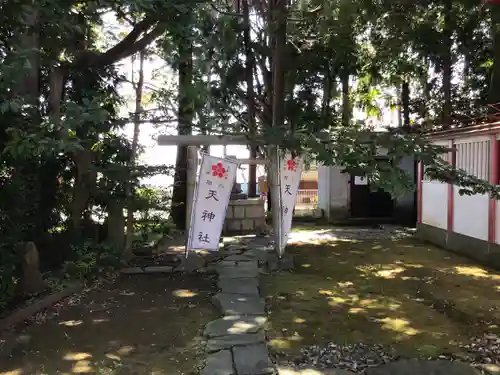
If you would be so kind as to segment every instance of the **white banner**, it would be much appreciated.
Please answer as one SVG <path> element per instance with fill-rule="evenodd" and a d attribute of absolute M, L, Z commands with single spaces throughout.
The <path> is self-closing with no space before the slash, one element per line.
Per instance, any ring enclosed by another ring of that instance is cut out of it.
<path fill-rule="evenodd" d="M 189 230 L 189 235 L 187 245 L 187 250 L 202 250 L 217 251 L 219 248 L 219 242 L 225 219 L 227 208 L 231 193 L 235 180 L 238 163 L 236 159 L 223 159 L 203 154 L 194 196 L 191 215 L 191 224 Z"/>
<path fill-rule="evenodd" d="M 285 153 L 280 160 L 280 178 L 281 192 L 282 214 L 282 246 L 285 247 L 288 239 L 288 236 L 291 230 L 293 213 L 296 201 L 297 193 L 299 187 L 303 165 L 303 159 L 299 157 L 292 158 L 290 153 Z"/>

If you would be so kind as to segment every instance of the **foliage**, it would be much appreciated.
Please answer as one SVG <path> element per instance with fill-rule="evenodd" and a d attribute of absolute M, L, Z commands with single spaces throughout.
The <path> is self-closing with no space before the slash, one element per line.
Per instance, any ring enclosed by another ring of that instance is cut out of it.
<path fill-rule="evenodd" d="M 138 217 L 135 223 L 135 233 L 137 233 L 137 245 L 142 244 L 148 244 L 156 241 L 172 233 L 173 229 L 173 223 L 169 220 L 170 208 L 170 196 L 166 191 L 149 187 L 143 187 L 137 190 L 136 199 L 136 206 L 138 210 Z"/>
<path fill-rule="evenodd" d="M 297 152 L 307 152 L 323 163 L 368 174 L 373 186 L 398 195 L 413 188 L 411 178 L 398 165 L 405 156 L 424 162 L 429 177 L 459 185 L 463 194 L 486 193 L 497 199 L 500 195 L 498 188 L 443 163 L 439 155 L 448 151 L 423 139 L 421 132 L 487 121 L 488 103 L 500 102 L 500 5 L 485 5 L 479 0 L 370 1 L 358 0 L 287 2 L 240 1 L 166 0 L 136 0 L 56 3 L 52 0 L 34 1 L 4 1 L 0 8 L 0 293 L 11 297 L 19 271 L 19 256 L 13 250 L 18 242 L 31 241 L 57 251 L 40 251 L 53 267 L 65 267 L 80 276 L 97 273 L 117 256 L 103 247 L 120 248 L 124 210 L 137 211 L 135 228 L 143 242 L 171 230 L 165 211 L 170 205 L 170 197 L 141 185 L 141 178 L 159 173 L 175 175 L 176 182 L 171 199 L 177 204 L 186 200 L 186 148 L 179 148 L 176 169 L 169 166 L 145 166 L 135 162 L 132 144 L 120 133 L 126 123 L 151 123 L 164 132 L 216 134 L 244 133 L 252 140 L 258 132 L 266 141 Z M 147 49 L 148 58 L 156 57 L 162 64 L 153 74 L 159 82 L 145 94 L 154 109 L 140 111 L 124 118 L 119 115 L 127 97 L 119 88 L 130 83 L 118 70 L 118 64 Z M 182 224 L 183 206 L 174 205 L 174 212 L 168 219 Z M 389 149 L 386 162 L 376 161 L 375 154 L 380 147 Z M 254 152 L 266 154 L 261 146 Z M 369 132 L 377 127 L 385 131 Z"/>
<path fill-rule="evenodd" d="M 121 251 L 117 251 L 115 248 L 101 244 L 97 245 L 94 243 L 88 241 L 81 244 L 83 245 L 73 247 L 72 252 L 74 260 L 69 260 L 64 263 L 62 267 L 62 272 L 67 278 L 76 279 L 86 279 L 98 277 L 116 269 L 121 264 Z"/>

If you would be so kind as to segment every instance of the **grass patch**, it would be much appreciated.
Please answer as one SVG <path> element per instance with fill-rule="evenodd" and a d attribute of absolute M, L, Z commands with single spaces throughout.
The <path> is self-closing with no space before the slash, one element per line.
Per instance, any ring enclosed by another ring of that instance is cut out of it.
<path fill-rule="evenodd" d="M 302 346 L 332 341 L 341 344 L 360 342 L 378 344 L 393 348 L 398 354 L 414 356 L 430 356 L 460 352 L 459 344 L 468 342 L 472 337 L 488 333 L 499 333 L 500 313 L 497 301 L 500 295 L 500 275 L 477 265 L 462 257 L 410 238 L 392 241 L 357 241 L 342 240 L 321 241 L 309 240 L 290 245 L 288 251 L 295 256 L 296 267 L 294 271 L 268 275 L 262 278 L 262 284 L 271 311 L 269 329 L 272 347 L 276 355 L 297 355 Z"/>

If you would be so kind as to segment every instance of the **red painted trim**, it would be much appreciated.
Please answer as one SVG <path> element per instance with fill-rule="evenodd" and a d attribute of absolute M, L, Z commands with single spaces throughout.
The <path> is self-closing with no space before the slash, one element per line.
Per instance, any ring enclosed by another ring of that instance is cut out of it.
<path fill-rule="evenodd" d="M 454 211 L 453 186 L 452 184 L 448 184 L 448 209 L 447 226 L 448 232 L 452 232 L 453 230 L 453 221 Z M 456 167 L 456 150 L 450 152 L 450 157 L 452 167 Z M 454 140 L 451 140 L 451 143 L 450 148 L 454 148 Z"/>
<path fill-rule="evenodd" d="M 417 169 L 417 223 L 420 224 L 422 223 L 422 191 L 423 169 L 423 164 L 422 162 L 418 162 Z"/>
<path fill-rule="evenodd" d="M 500 129 L 500 121 L 495 123 L 491 123 L 472 126 L 468 127 L 451 129 L 433 132 L 425 133 L 424 132 L 423 136 L 429 139 L 452 139 L 475 136 L 485 135 L 489 135 L 498 134 Z"/>
<path fill-rule="evenodd" d="M 499 184 L 499 147 L 496 135 L 492 135 L 490 138 L 490 164 L 489 182 L 492 184 Z M 496 219 L 497 201 L 493 199 L 490 199 L 489 204 L 488 237 L 488 241 L 492 243 L 496 243 Z"/>

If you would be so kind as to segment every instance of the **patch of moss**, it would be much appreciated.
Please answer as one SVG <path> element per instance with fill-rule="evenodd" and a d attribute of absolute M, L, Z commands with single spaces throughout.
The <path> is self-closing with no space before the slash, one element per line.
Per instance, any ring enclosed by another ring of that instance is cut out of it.
<path fill-rule="evenodd" d="M 500 274 L 477 265 L 462 257 L 416 240 L 407 238 L 395 241 L 310 241 L 291 245 L 287 250 L 295 256 L 296 268 L 293 272 L 276 273 L 263 277 L 262 284 L 270 309 L 269 335 L 276 354 L 295 355 L 302 346 L 327 342 L 346 343 L 362 342 L 379 344 L 393 348 L 401 354 L 415 356 L 426 356 L 460 351 L 458 343 L 466 342 L 473 336 L 499 331 L 500 313 L 497 306 L 500 287 Z"/>

